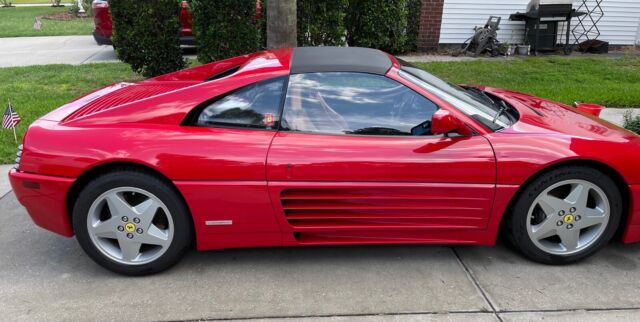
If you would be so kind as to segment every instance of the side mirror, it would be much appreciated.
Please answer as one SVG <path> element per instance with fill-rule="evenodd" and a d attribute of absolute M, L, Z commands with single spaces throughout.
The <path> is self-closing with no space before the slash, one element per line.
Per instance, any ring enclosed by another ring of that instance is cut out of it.
<path fill-rule="evenodd" d="M 575 102 L 574 105 L 577 109 L 585 113 L 593 115 L 599 117 L 601 112 L 607 107 L 595 104 L 587 104 Z"/>
<path fill-rule="evenodd" d="M 459 119 L 453 115 L 449 111 L 442 109 L 440 109 L 433 114 L 431 122 L 431 130 L 432 134 L 437 135 L 441 134 L 443 135 L 447 135 L 452 133 L 456 133 L 463 136 L 469 136 L 473 134 L 472 130 L 468 127 Z"/>

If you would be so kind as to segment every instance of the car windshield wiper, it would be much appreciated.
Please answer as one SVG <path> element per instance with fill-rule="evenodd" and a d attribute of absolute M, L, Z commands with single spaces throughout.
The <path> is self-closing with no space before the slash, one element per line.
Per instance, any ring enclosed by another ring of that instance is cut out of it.
<path fill-rule="evenodd" d="M 496 124 L 496 122 L 503 114 L 507 115 L 509 115 L 504 113 L 510 108 L 505 104 L 505 102 L 501 100 L 500 99 L 498 103 L 494 100 L 488 95 L 483 91 L 479 89 L 472 87 L 470 87 L 466 90 L 471 93 L 477 94 L 479 95 L 476 96 L 481 97 L 491 103 L 491 105 L 497 108 L 496 114 L 495 114 L 493 120 L 492 118 L 492 123 Z"/>
<path fill-rule="evenodd" d="M 478 97 L 483 100 L 488 102 L 489 103 L 494 106 L 497 106 L 496 102 L 483 91 L 477 88 L 473 87 L 470 87 L 466 88 L 466 91 L 477 97 Z"/>
<path fill-rule="evenodd" d="M 500 107 L 498 111 L 495 115 L 493 119 L 492 118 L 492 123 L 494 123 L 495 124 L 499 117 L 503 115 L 506 110 L 507 109 L 503 106 L 500 106 Z"/>

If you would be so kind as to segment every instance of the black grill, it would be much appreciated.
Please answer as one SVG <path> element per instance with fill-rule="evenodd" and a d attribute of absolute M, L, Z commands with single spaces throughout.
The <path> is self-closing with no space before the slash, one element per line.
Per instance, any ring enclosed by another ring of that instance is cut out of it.
<path fill-rule="evenodd" d="M 525 38 L 527 43 L 531 46 L 534 53 L 541 51 L 552 51 L 556 50 L 557 45 L 558 33 L 563 29 L 558 26 L 558 22 L 563 22 L 566 28 L 564 52 L 568 55 L 571 51 L 570 39 L 571 31 L 571 18 L 586 14 L 585 13 L 574 10 L 571 1 L 563 0 L 531 0 L 527 7 L 527 12 L 524 13 L 518 12 L 510 16 L 510 20 L 515 21 L 525 21 Z"/>

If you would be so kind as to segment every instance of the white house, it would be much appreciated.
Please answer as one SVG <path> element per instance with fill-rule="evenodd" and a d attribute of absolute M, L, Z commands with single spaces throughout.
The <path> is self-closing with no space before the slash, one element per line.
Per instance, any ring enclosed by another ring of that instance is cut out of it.
<path fill-rule="evenodd" d="M 516 12 L 525 12 L 529 0 L 423 0 L 419 42 L 421 49 L 432 49 L 441 44 L 460 44 L 472 35 L 474 26 L 483 26 L 489 16 L 493 15 L 503 17 L 498 34 L 500 40 L 504 42 L 517 43 L 523 42 L 524 30 L 524 22 L 509 21 L 509 16 Z M 635 45 L 640 44 L 640 0 L 602 0 L 601 5 L 603 16 L 597 25 L 601 34 L 598 39 L 608 42 L 612 45 Z M 582 0 L 574 0 L 574 8 L 578 8 L 582 4 Z M 587 0 L 587 7 L 592 8 L 595 4 L 595 0 Z M 575 17 L 571 24 L 577 23 Z M 564 43 L 559 36 L 558 41 Z M 434 18 L 441 17 L 440 21 Z M 439 31 L 438 35 L 433 34 Z"/>

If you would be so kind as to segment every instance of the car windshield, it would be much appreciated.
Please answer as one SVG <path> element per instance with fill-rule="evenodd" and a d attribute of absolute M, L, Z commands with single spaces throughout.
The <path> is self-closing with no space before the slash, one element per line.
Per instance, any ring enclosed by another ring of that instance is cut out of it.
<path fill-rule="evenodd" d="M 502 100 L 490 96 L 484 92 L 476 88 L 471 87 L 465 88 L 452 84 L 441 79 L 400 59 L 397 59 L 401 64 L 400 76 L 404 78 L 428 91 L 451 104 L 492 130 L 497 131 L 507 127 L 515 122 L 511 107 Z"/>

